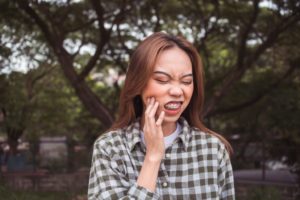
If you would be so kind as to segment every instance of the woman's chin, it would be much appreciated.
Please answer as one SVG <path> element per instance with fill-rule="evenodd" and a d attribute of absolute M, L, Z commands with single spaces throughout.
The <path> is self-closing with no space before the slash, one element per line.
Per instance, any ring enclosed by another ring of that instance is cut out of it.
<path fill-rule="evenodd" d="M 181 115 L 175 115 L 171 116 L 165 115 L 164 120 L 163 122 L 166 123 L 176 123 L 178 120 L 180 116 Z"/>

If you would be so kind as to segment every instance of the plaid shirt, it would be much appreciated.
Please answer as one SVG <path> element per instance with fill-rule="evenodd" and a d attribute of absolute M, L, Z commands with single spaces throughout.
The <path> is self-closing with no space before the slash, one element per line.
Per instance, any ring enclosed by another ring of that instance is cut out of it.
<path fill-rule="evenodd" d="M 180 118 L 179 122 L 182 126 L 182 131 L 172 145 L 165 150 L 165 157 L 161 162 L 160 169 L 158 175 L 155 194 L 145 188 L 138 186 L 136 182 L 144 160 L 146 148 L 141 139 L 141 128 L 138 120 L 129 126 L 118 130 L 105 133 L 95 142 L 94 147 L 89 181 L 88 196 L 88 200 L 105 199 L 185 199 L 209 199 L 213 200 L 218 199 L 235 199 L 232 168 L 228 154 L 223 144 L 219 139 L 214 136 L 200 131 L 196 128 L 190 127 L 185 119 Z"/>

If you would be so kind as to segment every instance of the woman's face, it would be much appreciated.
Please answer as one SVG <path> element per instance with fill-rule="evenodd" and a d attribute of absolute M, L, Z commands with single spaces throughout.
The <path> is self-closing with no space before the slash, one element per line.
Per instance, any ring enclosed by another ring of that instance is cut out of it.
<path fill-rule="evenodd" d="M 154 99 L 159 102 L 159 106 L 156 115 L 157 117 L 163 110 L 165 113 L 164 123 L 176 122 L 188 105 L 191 99 L 193 92 L 194 86 L 193 82 L 192 65 L 191 61 L 189 57 L 184 51 L 177 47 L 173 47 L 162 52 L 158 58 L 155 64 L 153 72 L 145 88 L 142 93 L 142 97 L 144 105 L 145 106 L 148 98 L 154 97 Z"/>

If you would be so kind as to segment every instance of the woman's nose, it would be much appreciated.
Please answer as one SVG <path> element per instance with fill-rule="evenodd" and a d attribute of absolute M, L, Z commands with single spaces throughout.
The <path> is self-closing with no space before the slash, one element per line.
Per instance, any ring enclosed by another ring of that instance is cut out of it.
<path fill-rule="evenodd" d="M 183 91 L 181 87 L 177 85 L 172 85 L 169 91 L 170 95 L 175 96 L 181 96 L 183 93 Z"/>

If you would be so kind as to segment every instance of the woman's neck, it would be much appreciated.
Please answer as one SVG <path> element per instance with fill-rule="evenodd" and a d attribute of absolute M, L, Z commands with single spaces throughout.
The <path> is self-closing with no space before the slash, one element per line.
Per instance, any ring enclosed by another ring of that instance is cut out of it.
<path fill-rule="evenodd" d="M 164 137 L 168 136 L 173 133 L 176 129 L 176 122 L 172 122 L 167 123 L 163 123 L 162 125 L 162 129 L 164 136 Z"/>

